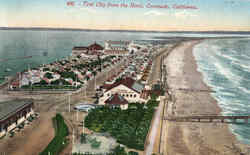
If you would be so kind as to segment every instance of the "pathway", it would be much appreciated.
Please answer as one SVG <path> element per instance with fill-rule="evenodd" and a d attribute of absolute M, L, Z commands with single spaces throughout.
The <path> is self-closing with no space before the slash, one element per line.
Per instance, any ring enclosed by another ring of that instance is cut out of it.
<path fill-rule="evenodd" d="M 161 99 L 159 106 L 154 116 L 155 116 L 153 122 L 151 130 L 149 137 L 149 143 L 147 147 L 146 148 L 145 154 L 148 155 L 152 155 L 153 151 L 156 138 L 158 131 L 159 124 L 162 118 L 161 115 L 161 113 L 163 109 L 164 103 L 164 99 Z"/>

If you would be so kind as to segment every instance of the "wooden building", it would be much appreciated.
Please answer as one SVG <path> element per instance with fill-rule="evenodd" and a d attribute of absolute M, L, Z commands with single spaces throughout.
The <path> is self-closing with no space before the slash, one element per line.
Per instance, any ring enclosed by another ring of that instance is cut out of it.
<path fill-rule="evenodd" d="M 20 124 L 26 120 L 30 115 L 34 113 L 33 108 L 34 105 L 32 101 L 28 100 L 13 100 L 15 101 L 10 101 L 0 102 L 0 137 L 4 135 L 15 128 Z"/>

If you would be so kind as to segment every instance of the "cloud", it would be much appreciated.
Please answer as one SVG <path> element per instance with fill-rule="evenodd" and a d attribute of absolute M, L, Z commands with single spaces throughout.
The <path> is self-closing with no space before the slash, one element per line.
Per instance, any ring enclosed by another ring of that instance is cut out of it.
<path fill-rule="evenodd" d="M 156 16 L 161 16 L 166 14 L 159 11 L 153 10 L 150 11 L 144 13 L 145 16 L 151 15 Z"/>
<path fill-rule="evenodd" d="M 192 13 L 185 10 L 183 11 L 177 12 L 175 13 L 175 17 L 180 18 L 194 17 L 197 17 L 197 14 Z"/>

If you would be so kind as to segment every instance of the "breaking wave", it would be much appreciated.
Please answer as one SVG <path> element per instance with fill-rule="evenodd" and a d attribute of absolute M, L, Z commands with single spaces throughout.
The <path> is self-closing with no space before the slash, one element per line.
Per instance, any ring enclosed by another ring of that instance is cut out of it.
<path fill-rule="evenodd" d="M 212 88 L 216 92 L 211 94 L 217 101 L 222 110 L 222 114 L 225 115 L 250 114 L 250 102 L 249 104 L 250 96 L 250 62 L 250 39 L 219 39 L 215 40 L 207 40 L 198 45 L 194 47 L 193 53 L 197 62 L 198 66 L 197 70 L 201 72 L 204 78 L 204 82 Z M 250 144 L 250 125 L 246 124 L 240 125 L 232 124 L 230 126 L 231 130 L 237 137 L 240 141 L 246 144 Z"/>

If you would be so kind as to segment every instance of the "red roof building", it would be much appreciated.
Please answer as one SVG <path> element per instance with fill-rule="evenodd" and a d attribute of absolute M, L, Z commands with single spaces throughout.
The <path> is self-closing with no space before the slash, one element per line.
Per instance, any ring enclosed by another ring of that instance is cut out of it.
<path fill-rule="evenodd" d="M 126 77 L 119 81 L 114 83 L 115 84 L 110 85 L 110 87 L 105 91 L 108 91 L 114 88 L 115 87 L 120 86 L 118 85 L 123 85 L 129 88 L 130 89 L 131 89 L 139 93 L 141 93 L 141 92 L 143 89 L 141 84 L 140 86 L 138 85 L 140 88 L 136 89 L 138 88 L 133 86 L 136 85 L 136 81 L 133 79 L 129 77 Z"/>
<path fill-rule="evenodd" d="M 20 83 L 17 79 L 17 81 L 13 81 L 10 86 L 10 89 L 13 89 L 20 88 Z"/>
<path fill-rule="evenodd" d="M 125 109 L 129 108 L 128 107 L 128 101 L 122 96 L 116 93 L 116 94 L 111 95 L 105 102 L 104 100 L 105 105 L 107 105 L 113 107 L 119 107 L 124 110 Z"/>
<path fill-rule="evenodd" d="M 113 85 L 109 84 L 105 84 L 101 86 L 101 88 L 106 90 Z"/>
<path fill-rule="evenodd" d="M 89 50 L 103 50 L 104 48 L 100 45 L 95 42 L 95 43 L 89 46 L 88 47 Z"/>
<path fill-rule="evenodd" d="M 98 55 L 100 54 L 100 50 L 101 52 L 104 48 L 100 45 L 95 42 L 96 43 L 89 45 L 91 46 L 85 47 L 87 46 L 77 46 L 73 47 L 72 51 L 74 55 L 75 54 L 79 54 L 84 53 L 88 55 Z"/>
<path fill-rule="evenodd" d="M 103 95 L 99 100 L 99 104 L 103 105 L 107 104 L 105 102 L 113 95 L 117 94 L 125 98 L 128 102 L 133 103 L 145 103 L 147 99 L 142 98 L 141 95 L 143 92 L 145 86 L 139 83 L 133 79 L 129 77 L 125 77 L 127 78 L 122 78 L 122 79 L 117 81 L 112 84 L 105 86 L 106 89 L 103 90 Z"/>

